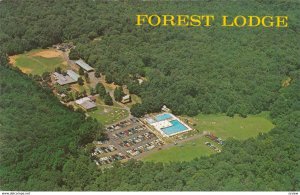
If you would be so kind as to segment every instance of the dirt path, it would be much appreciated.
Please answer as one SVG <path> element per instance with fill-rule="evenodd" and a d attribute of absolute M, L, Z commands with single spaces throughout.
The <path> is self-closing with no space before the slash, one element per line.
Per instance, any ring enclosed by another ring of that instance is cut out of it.
<path fill-rule="evenodd" d="M 69 59 L 68 54 L 69 53 L 63 52 L 62 55 L 63 59 L 66 61 L 69 66 L 73 65 L 74 63 Z"/>

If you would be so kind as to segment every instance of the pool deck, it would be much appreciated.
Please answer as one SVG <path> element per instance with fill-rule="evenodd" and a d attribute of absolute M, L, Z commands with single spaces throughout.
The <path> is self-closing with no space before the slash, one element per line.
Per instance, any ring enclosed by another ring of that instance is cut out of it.
<path fill-rule="evenodd" d="M 170 113 L 164 113 L 157 115 L 153 117 L 153 118 L 157 120 L 157 123 L 164 121 L 170 121 L 177 120 L 182 125 L 187 128 L 184 130 L 178 130 L 178 131 L 174 133 L 168 134 L 162 130 L 166 128 L 161 128 L 160 128 L 155 125 L 155 123 L 147 123 L 156 129 L 163 137 L 169 137 L 173 136 L 190 131 L 193 129 L 191 128 L 182 121 L 177 117 L 174 115 Z M 164 117 L 164 115 L 167 115 L 167 117 Z M 169 127 L 165 127 L 167 128 Z M 147 122 L 147 119 L 146 120 Z"/>
<path fill-rule="evenodd" d="M 174 117 L 173 116 L 173 115 L 169 113 L 165 113 L 157 115 L 154 117 L 156 121 L 163 121 L 167 120 Z"/>

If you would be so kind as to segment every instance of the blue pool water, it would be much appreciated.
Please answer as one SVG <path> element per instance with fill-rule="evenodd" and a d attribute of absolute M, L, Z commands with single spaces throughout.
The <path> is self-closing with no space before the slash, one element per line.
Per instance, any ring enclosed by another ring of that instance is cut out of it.
<path fill-rule="evenodd" d="M 186 127 L 181 123 L 177 120 L 173 120 L 169 122 L 173 125 L 172 126 L 160 129 L 167 135 L 169 135 L 177 133 L 188 129 L 187 127 Z"/>
<path fill-rule="evenodd" d="M 172 115 L 171 115 L 167 113 L 165 114 L 157 115 L 155 118 L 156 121 L 162 121 L 167 119 L 172 118 Z"/>

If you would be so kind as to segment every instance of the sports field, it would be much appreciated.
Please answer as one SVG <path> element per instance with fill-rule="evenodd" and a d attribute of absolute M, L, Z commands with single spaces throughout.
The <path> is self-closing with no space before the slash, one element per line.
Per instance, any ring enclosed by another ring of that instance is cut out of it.
<path fill-rule="evenodd" d="M 208 131 L 213 133 L 224 140 L 231 137 L 241 140 L 257 136 L 260 132 L 264 133 L 270 131 L 274 126 L 268 118 L 268 113 L 266 112 L 260 113 L 262 114 L 248 116 L 247 118 L 243 118 L 238 116 L 232 117 L 234 118 L 228 117 L 222 114 L 214 115 L 199 115 L 193 118 L 187 117 L 181 117 L 183 120 L 187 118 L 189 122 L 194 124 L 193 128 L 197 129 L 200 133 L 204 131 Z M 179 161 L 189 161 L 197 157 L 206 156 L 212 154 L 216 152 L 204 144 L 207 140 L 208 141 L 216 146 L 220 147 L 221 146 L 204 137 L 202 137 L 195 140 L 189 141 L 182 144 L 174 145 L 169 148 L 152 153 L 142 159 L 148 161 L 162 162 Z"/>
<path fill-rule="evenodd" d="M 190 161 L 197 157 L 206 156 L 216 153 L 215 151 L 204 144 L 205 142 L 209 142 L 215 145 L 216 147 L 221 148 L 221 147 L 214 142 L 205 137 L 202 137 L 195 140 L 186 142 L 187 143 L 179 144 L 175 145 L 169 148 L 165 149 L 152 153 L 149 155 L 144 157 L 143 160 L 146 161 L 150 161 L 161 162 L 166 163 L 172 161 Z"/>
<path fill-rule="evenodd" d="M 273 128 L 274 126 L 268 118 L 269 112 L 263 112 L 257 115 L 250 115 L 246 118 L 243 118 L 236 115 L 235 117 L 229 117 L 223 114 L 213 115 L 199 115 L 193 118 L 185 117 L 186 118 L 193 123 L 197 124 L 194 128 L 201 132 L 208 131 L 215 134 L 215 135 L 224 139 L 231 137 L 237 139 L 243 140 L 248 138 L 257 136 L 260 132 L 262 133 L 267 132 Z"/>
<path fill-rule="evenodd" d="M 37 49 L 29 52 L 27 52 L 23 54 L 12 56 L 10 56 L 10 63 L 15 66 L 20 67 L 21 71 L 27 74 L 41 75 L 45 72 L 53 72 L 55 68 L 60 66 L 64 70 L 66 66 L 66 63 L 62 56 L 62 52 L 52 49 Z"/>

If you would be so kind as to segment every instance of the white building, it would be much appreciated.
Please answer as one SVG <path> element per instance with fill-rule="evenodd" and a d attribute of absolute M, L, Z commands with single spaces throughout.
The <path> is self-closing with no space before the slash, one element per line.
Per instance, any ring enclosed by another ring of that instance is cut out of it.
<path fill-rule="evenodd" d="M 94 68 L 93 68 L 81 59 L 74 62 L 76 63 L 76 64 L 85 70 L 85 71 L 90 72 L 94 70 Z"/>
<path fill-rule="evenodd" d="M 89 110 L 93 109 L 97 107 L 96 103 L 93 101 L 88 97 L 84 97 L 84 98 L 79 99 L 75 101 L 75 103 L 84 109 L 88 111 Z"/>

